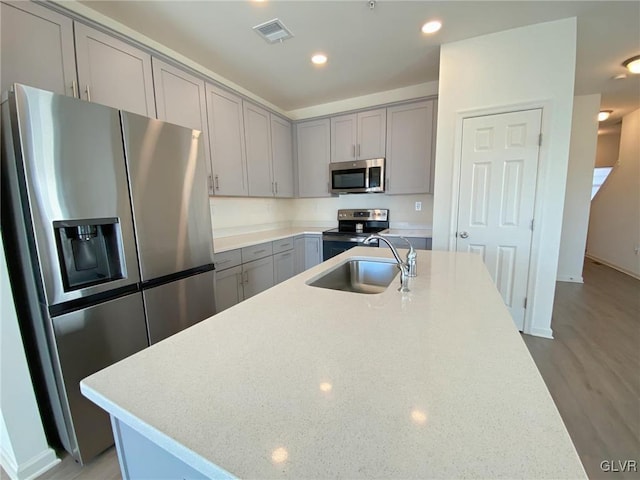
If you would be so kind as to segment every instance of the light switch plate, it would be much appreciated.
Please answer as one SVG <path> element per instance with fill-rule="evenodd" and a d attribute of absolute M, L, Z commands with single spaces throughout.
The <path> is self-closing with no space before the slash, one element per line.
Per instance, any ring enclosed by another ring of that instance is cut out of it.
<path fill-rule="evenodd" d="M 421 211 L 422 207 L 422 202 L 418 201 L 416 202 L 415 203 L 415 211 Z"/>

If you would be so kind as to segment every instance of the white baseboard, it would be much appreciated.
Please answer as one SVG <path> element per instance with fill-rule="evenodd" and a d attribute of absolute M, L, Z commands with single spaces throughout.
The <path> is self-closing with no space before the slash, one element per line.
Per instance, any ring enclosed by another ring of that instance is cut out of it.
<path fill-rule="evenodd" d="M 0 464 L 5 471 L 12 480 L 31 480 L 36 478 L 60 463 L 61 461 L 56 455 L 54 449 L 48 448 L 41 452 L 28 461 L 20 465 L 16 465 L 12 458 L 2 449 L 0 449 Z"/>
<path fill-rule="evenodd" d="M 562 275 L 558 275 L 556 279 L 558 281 L 565 282 L 580 283 L 584 283 L 583 278 L 582 276 Z"/>
<path fill-rule="evenodd" d="M 551 328 L 532 328 L 531 330 L 527 332 L 523 332 L 523 333 L 528 334 L 534 336 L 551 339 L 553 339 L 553 332 Z"/>
<path fill-rule="evenodd" d="M 603 259 L 592 255 L 588 253 L 584 255 L 591 260 L 601 263 L 620 272 L 630 276 L 639 280 L 640 280 L 640 275 L 623 268 L 615 265 Z"/>

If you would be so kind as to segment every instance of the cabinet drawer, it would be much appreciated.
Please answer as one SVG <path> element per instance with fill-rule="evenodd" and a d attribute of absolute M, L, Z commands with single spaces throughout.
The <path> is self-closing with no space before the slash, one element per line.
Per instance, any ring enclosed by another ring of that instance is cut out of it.
<path fill-rule="evenodd" d="M 289 250 L 294 249 L 294 241 L 293 237 L 288 237 L 272 242 L 273 248 L 273 254 L 275 254 Z"/>
<path fill-rule="evenodd" d="M 219 253 L 215 253 L 214 258 L 214 262 L 216 270 L 222 270 L 230 268 L 241 264 L 242 260 L 241 249 L 237 249 Z"/>
<path fill-rule="evenodd" d="M 248 247 L 242 248 L 242 263 L 244 263 L 269 256 L 273 254 L 273 250 L 272 241 Z"/>

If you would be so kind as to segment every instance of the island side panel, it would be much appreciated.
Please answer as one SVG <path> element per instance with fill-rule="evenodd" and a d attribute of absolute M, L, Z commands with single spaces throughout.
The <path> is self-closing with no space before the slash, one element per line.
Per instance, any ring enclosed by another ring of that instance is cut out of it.
<path fill-rule="evenodd" d="M 208 479 L 208 476 L 190 466 L 153 442 L 137 431 L 115 417 L 111 416 L 112 427 L 122 476 L 123 480 L 131 480 L 145 478 L 152 478 L 157 480 L 182 478 L 191 480 Z M 236 479 L 221 469 L 215 479 Z"/>

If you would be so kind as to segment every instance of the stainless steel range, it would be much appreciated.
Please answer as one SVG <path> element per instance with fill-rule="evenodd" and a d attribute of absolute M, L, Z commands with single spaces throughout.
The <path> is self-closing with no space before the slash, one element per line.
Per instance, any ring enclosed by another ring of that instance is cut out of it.
<path fill-rule="evenodd" d="M 323 232 L 323 261 L 331 258 L 347 250 L 356 246 L 361 246 L 378 247 L 378 241 L 376 240 L 368 244 L 363 243 L 368 236 L 373 233 L 378 233 L 389 228 L 389 209 L 342 209 L 338 211 L 338 228 L 336 228 Z"/>

